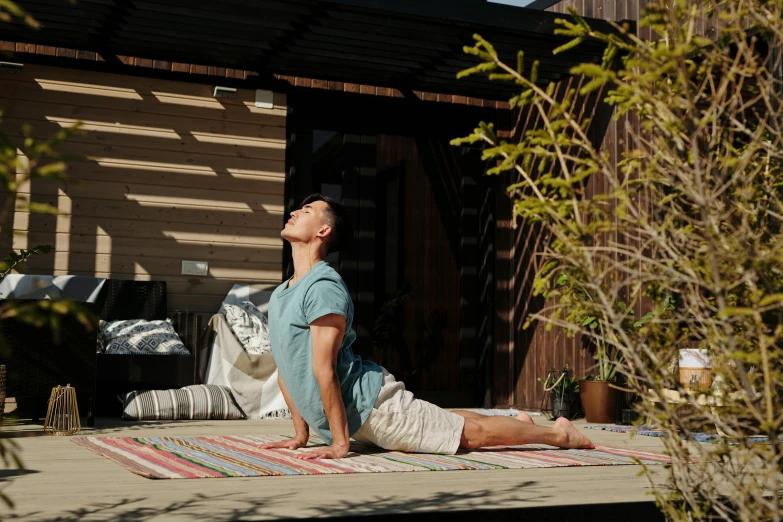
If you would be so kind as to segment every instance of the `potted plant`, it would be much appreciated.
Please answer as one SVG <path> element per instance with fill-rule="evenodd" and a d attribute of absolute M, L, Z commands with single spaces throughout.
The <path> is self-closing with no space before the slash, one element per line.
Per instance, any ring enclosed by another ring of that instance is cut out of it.
<path fill-rule="evenodd" d="M 618 368 L 623 362 L 623 358 L 616 349 L 607 342 L 604 320 L 597 315 L 588 313 L 583 316 L 576 314 L 575 319 L 582 328 L 588 328 L 592 331 L 584 337 L 596 364 L 588 370 L 597 370 L 587 375 L 578 383 L 582 406 L 587 422 L 596 423 L 610 423 L 614 421 L 615 389 L 611 386 L 615 379 Z M 575 302 L 582 302 L 589 311 L 594 298 L 589 291 L 580 282 L 564 273 L 557 278 L 557 286 Z M 623 303 L 617 303 L 619 311 L 626 312 L 627 306 Z"/>
<path fill-rule="evenodd" d="M 555 370 L 551 370 L 546 378 L 537 378 L 544 385 L 544 389 L 549 395 L 549 402 L 552 420 L 562 417 L 569 419 L 575 418 L 580 411 L 579 382 L 576 378 L 571 377 L 568 364 L 567 364 L 557 377 Z"/>
<path fill-rule="evenodd" d="M 619 365 L 622 364 L 622 357 L 618 356 L 616 350 L 607 346 L 602 329 L 599 337 L 592 340 L 594 348 L 592 354 L 596 363 L 594 367 L 598 373 L 586 375 L 583 380 L 579 381 L 579 387 L 581 400 L 587 422 L 596 423 L 613 423 L 615 418 L 615 396 L 616 390 L 613 386 Z"/>
<path fill-rule="evenodd" d="M 585 379 L 579 382 L 580 388 L 580 395 L 586 421 L 592 423 L 610 423 L 614 422 L 615 416 L 615 388 L 611 387 L 611 380 L 603 380 L 600 376 L 588 375 Z"/>
<path fill-rule="evenodd" d="M 581 326 L 594 330 L 586 338 L 596 364 L 589 370 L 597 370 L 597 373 L 588 374 L 579 383 L 580 397 L 587 422 L 596 423 L 612 423 L 615 419 L 615 397 L 617 388 L 615 384 L 618 369 L 625 361 L 615 346 L 608 342 L 606 325 L 604 319 L 596 313 L 581 317 L 575 316 Z M 620 326 L 626 334 L 633 334 L 653 319 L 675 308 L 674 296 L 663 296 L 656 311 L 650 311 L 634 323 L 632 312 L 624 302 L 619 302 L 615 305 L 622 318 Z M 593 301 L 592 295 L 582 284 L 562 272 L 557 281 L 558 286 L 571 293 L 571 298 L 584 303 L 587 310 L 591 309 L 590 305 Z"/>

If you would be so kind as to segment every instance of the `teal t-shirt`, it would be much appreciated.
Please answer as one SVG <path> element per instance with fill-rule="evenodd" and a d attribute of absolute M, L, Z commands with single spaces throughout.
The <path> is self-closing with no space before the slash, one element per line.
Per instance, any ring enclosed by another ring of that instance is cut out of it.
<path fill-rule="evenodd" d="M 347 287 L 338 273 L 322 260 L 290 288 L 288 280 L 275 289 L 270 299 L 268 309 L 268 323 L 272 352 L 281 377 L 295 406 L 304 419 L 328 444 L 332 444 L 332 437 L 320 394 L 320 389 L 313 373 L 310 323 L 327 314 L 338 314 L 346 318 L 345 334 L 337 358 L 336 370 L 346 411 L 349 432 L 352 436 L 363 424 L 371 412 L 380 391 L 383 376 L 381 367 L 354 354 L 351 347 L 357 336 L 352 327 L 354 308 Z"/>

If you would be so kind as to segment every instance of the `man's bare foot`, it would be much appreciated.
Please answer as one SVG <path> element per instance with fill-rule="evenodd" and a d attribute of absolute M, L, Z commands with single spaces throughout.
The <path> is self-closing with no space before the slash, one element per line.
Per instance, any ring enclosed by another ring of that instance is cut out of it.
<path fill-rule="evenodd" d="M 531 416 L 524 412 L 520 412 L 515 418 L 520 421 L 529 423 L 534 424 L 534 422 Z"/>
<path fill-rule="evenodd" d="M 595 447 L 587 437 L 576 429 L 570 421 L 562 417 L 555 420 L 555 427 L 561 429 L 564 433 L 564 441 L 561 447 L 572 449 L 594 449 Z"/>

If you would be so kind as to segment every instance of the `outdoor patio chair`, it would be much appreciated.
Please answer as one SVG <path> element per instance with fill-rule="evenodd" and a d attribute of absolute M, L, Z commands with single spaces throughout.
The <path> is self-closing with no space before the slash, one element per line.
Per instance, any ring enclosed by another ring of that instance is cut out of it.
<path fill-rule="evenodd" d="M 58 336 L 53 336 L 52 328 L 32 326 L 16 318 L 8 318 L 0 321 L 0 335 L 7 347 L 0 355 L 0 364 L 6 365 L 6 396 L 16 398 L 17 406 L 20 415 L 28 416 L 35 421 L 46 416 L 47 401 L 54 386 L 70 384 L 76 389 L 79 412 L 87 417 L 86 425 L 92 425 L 94 418 L 97 328 L 97 319 L 88 327 L 71 315 L 62 315 Z M 85 306 L 95 311 L 95 304 L 85 303 Z M 32 303 L 39 300 L 21 300 Z"/>
<path fill-rule="evenodd" d="M 99 317 L 105 321 L 130 319 L 163 320 L 170 316 L 175 330 L 190 353 L 189 355 L 107 354 L 97 353 L 96 416 L 120 416 L 123 410 L 117 396 L 134 390 L 149 389 L 171 389 L 198 383 L 195 361 L 198 356 L 199 337 L 202 330 L 202 315 L 194 312 L 177 312 L 167 313 L 167 294 L 165 281 L 133 281 L 108 279 L 104 289 L 105 295 L 99 299 Z"/>

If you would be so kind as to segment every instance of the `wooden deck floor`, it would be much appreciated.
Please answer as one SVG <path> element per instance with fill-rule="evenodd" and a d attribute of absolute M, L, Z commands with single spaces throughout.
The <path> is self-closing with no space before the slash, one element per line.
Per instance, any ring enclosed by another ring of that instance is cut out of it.
<path fill-rule="evenodd" d="M 44 436 L 39 425 L 4 426 L 1 433 L 19 444 L 27 471 L 1 470 L 2 491 L 16 503 L 15 510 L 0 507 L 3 520 L 67 522 L 101 520 L 129 521 L 234 520 L 278 519 L 298 517 L 349 517 L 357 515 L 448 514 L 464 510 L 486 513 L 497 508 L 498 513 L 524 512 L 527 508 L 582 506 L 570 512 L 578 514 L 586 506 L 603 503 L 621 503 L 650 502 L 648 480 L 638 475 L 638 466 L 626 466 L 484 471 L 437 472 L 183 480 L 151 480 L 132 474 L 111 461 L 73 444 L 69 438 Z M 291 421 L 210 421 L 127 423 L 99 419 L 96 429 L 81 433 L 120 436 L 292 434 Z M 661 441 L 652 437 L 637 437 L 593 430 L 582 430 L 597 443 L 661 452 Z M 663 480 L 663 467 L 655 467 L 657 480 Z"/>

